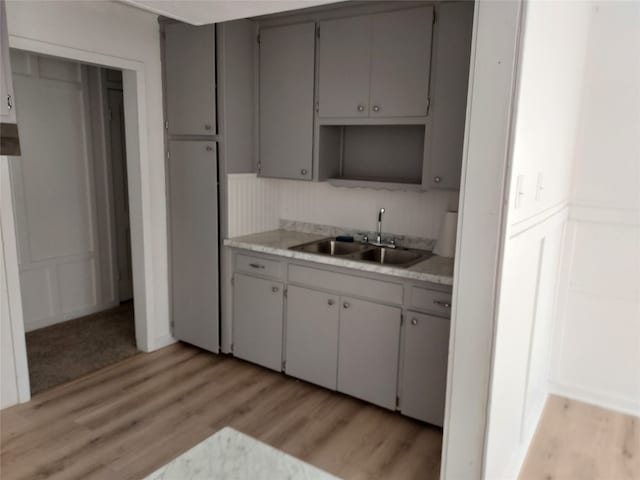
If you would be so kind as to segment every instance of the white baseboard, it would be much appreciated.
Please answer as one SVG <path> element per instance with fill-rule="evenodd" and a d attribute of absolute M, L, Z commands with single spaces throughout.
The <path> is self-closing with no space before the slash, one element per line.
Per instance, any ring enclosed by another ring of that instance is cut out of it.
<path fill-rule="evenodd" d="M 165 347 L 177 342 L 179 340 L 176 340 L 173 336 L 169 335 L 163 335 L 165 336 L 157 337 L 153 343 L 153 344 L 149 350 L 149 352 L 157 350 Z"/>
<path fill-rule="evenodd" d="M 606 392 L 600 392 L 587 389 L 578 386 L 558 383 L 552 381 L 550 384 L 550 393 L 560 396 L 580 401 L 607 409 L 634 416 L 640 417 L 640 399 L 636 398 L 626 398 L 613 395 Z"/>

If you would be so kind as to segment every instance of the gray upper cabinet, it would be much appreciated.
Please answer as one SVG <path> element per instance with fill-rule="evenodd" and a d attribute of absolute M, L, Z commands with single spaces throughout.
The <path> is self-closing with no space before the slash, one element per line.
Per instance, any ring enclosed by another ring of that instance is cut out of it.
<path fill-rule="evenodd" d="M 282 353 L 283 311 L 283 284 L 279 282 L 236 273 L 234 277 L 233 302 L 233 351 L 235 356 L 277 371 L 281 371 Z"/>
<path fill-rule="evenodd" d="M 218 334 L 219 330 L 218 275 L 217 171 L 215 142 L 189 141 L 171 141 L 169 145 L 170 155 L 168 162 L 170 252 L 171 256 L 171 301 L 174 337 L 216 353 L 219 347 Z"/>
<path fill-rule="evenodd" d="M 295 286 L 289 286 L 287 298 L 286 333 L 286 371 L 289 375 L 335 390 L 337 383 L 338 339 L 340 306 L 339 305 L 339 296 Z"/>
<path fill-rule="evenodd" d="M 12 77 L 10 61 L 7 22 L 5 4 L 5 0 L 0 0 L 0 54 L 2 65 L 2 71 L 0 74 L 0 90 L 2 97 L 0 100 L 0 121 L 3 123 L 16 123 L 15 107 L 14 105 L 15 99 L 13 89 Z"/>
<path fill-rule="evenodd" d="M 197 27 L 180 23 L 165 24 L 165 60 L 166 100 L 168 131 L 169 135 L 216 135 L 216 124 L 215 45 L 215 30 L 213 25 L 209 25 Z"/>
<path fill-rule="evenodd" d="M 430 62 L 433 19 L 433 7 L 423 7 L 373 15 L 371 22 L 371 104 L 370 109 L 372 117 L 426 116 L 428 107 Z"/>
<path fill-rule="evenodd" d="M 431 91 L 432 103 L 431 108 L 432 126 L 430 148 L 428 155 L 429 161 L 423 172 L 423 184 L 426 188 L 459 189 L 463 151 L 467 100 L 474 7 L 472 2 L 451 2 L 440 5 L 438 11 L 437 34 L 435 40 Z"/>
<path fill-rule="evenodd" d="M 319 73 L 319 117 L 405 117 L 426 116 L 429 102 L 429 85 L 433 15 L 433 7 L 422 7 L 376 14 L 359 16 L 321 22 Z"/>
<path fill-rule="evenodd" d="M 320 29 L 322 33 L 319 49 L 319 85 L 318 92 L 319 116 L 324 117 L 368 117 L 369 113 L 370 47 L 370 32 L 371 18 L 367 16 L 358 16 L 320 22 Z"/>
<path fill-rule="evenodd" d="M 394 409 L 396 404 L 399 340 L 400 336 L 401 308 L 393 307 L 342 296 L 341 301 L 339 344 L 338 390 L 345 393 L 389 409 Z"/>
<path fill-rule="evenodd" d="M 405 324 L 403 357 L 401 381 L 400 408 L 403 414 L 440 426 L 443 426 L 445 406 L 450 320 L 448 319 L 409 311 L 408 320 Z"/>
<path fill-rule="evenodd" d="M 259 64 L 259 175 L 269 177 L 311 180 L 312 174 L 314 94 L 315 22 L 265 28 L 260 31 Z"/>

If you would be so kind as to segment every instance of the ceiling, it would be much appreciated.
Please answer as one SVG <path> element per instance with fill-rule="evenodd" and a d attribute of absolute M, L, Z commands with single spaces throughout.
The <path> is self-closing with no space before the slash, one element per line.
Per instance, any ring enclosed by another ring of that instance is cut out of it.
<path fill-rule="evenodd" d="M 122 2 L 153 13 L 194 25 L 201 25 L 286 11 L 315 6 L 330 3 L 335 3 L 339 0 L 118 0 Z"/>

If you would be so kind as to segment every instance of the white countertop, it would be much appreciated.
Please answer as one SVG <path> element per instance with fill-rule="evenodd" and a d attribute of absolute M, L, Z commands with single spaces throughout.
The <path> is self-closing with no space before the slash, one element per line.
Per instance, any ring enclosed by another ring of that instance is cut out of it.
<path fill-rule="evenodd" d="M 397 277 L 429 282 L 449 286 L 453 285 L 453 275 L 454 259 L 434 256 L 408 268 L 402 268 L 350 260 L 334 256 L 314 254 L 292 250 L 288 248 L 298 245 L 326 238 L 326 235 L 299 232 L 280 229 L 224 240 L 225 246 L 309 261 L 317 263 L 350 268 L 362 271 L 378 273 Z"/>
<path fill-rule="evenodd" d="M 334 480 L 339 480 L 338 478 L 231 428 L 227 426 L 145 478 L 145 480 Z"/>

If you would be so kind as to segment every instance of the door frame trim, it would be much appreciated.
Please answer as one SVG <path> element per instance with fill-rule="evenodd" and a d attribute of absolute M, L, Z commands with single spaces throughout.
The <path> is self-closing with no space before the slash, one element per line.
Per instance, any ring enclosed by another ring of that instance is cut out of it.
<path fill-rule="evenodd" d="M 146 68 L 143 62 L 17 36 L 9 35 L 10 47 L 35 53 L 59 57 L 70 60 L 122 70 L 123 78 L 125 129 L 130 213 L 136 344 L 141 351 L 151 351 L 174 342 L 173 338 L 155 338 L 153 322 L 156 296 L 162 293 L 155 291 L 154 284 L 153 246 L 151 242 L 154 236 L 152 221 L 152 182 L 151 165 L 146 138 L 140 134 L 148 131 L 146 103 L 147 94 L 145 82 Z M 17 264 L 17 254 L 5 256 L 11 307 L 11 322 L 14 339 L 18 342 L 14 345 L 15 366 L 18 388 L 18 399 L 21 403 L 30 400 L 29 376 L 24 335 L 24 321 L 21 302 L 19 272 L 12 264 Z M 0 218 L 6 251 L 8 237 L 15 234 L 15 222 L 12 215 L 6 214 Z M 8 166 L 2 163 L 0 171 L 4 191 L 8 187 L 7 196 L 11 196 L 10 183 L 6 177 Z"/>

